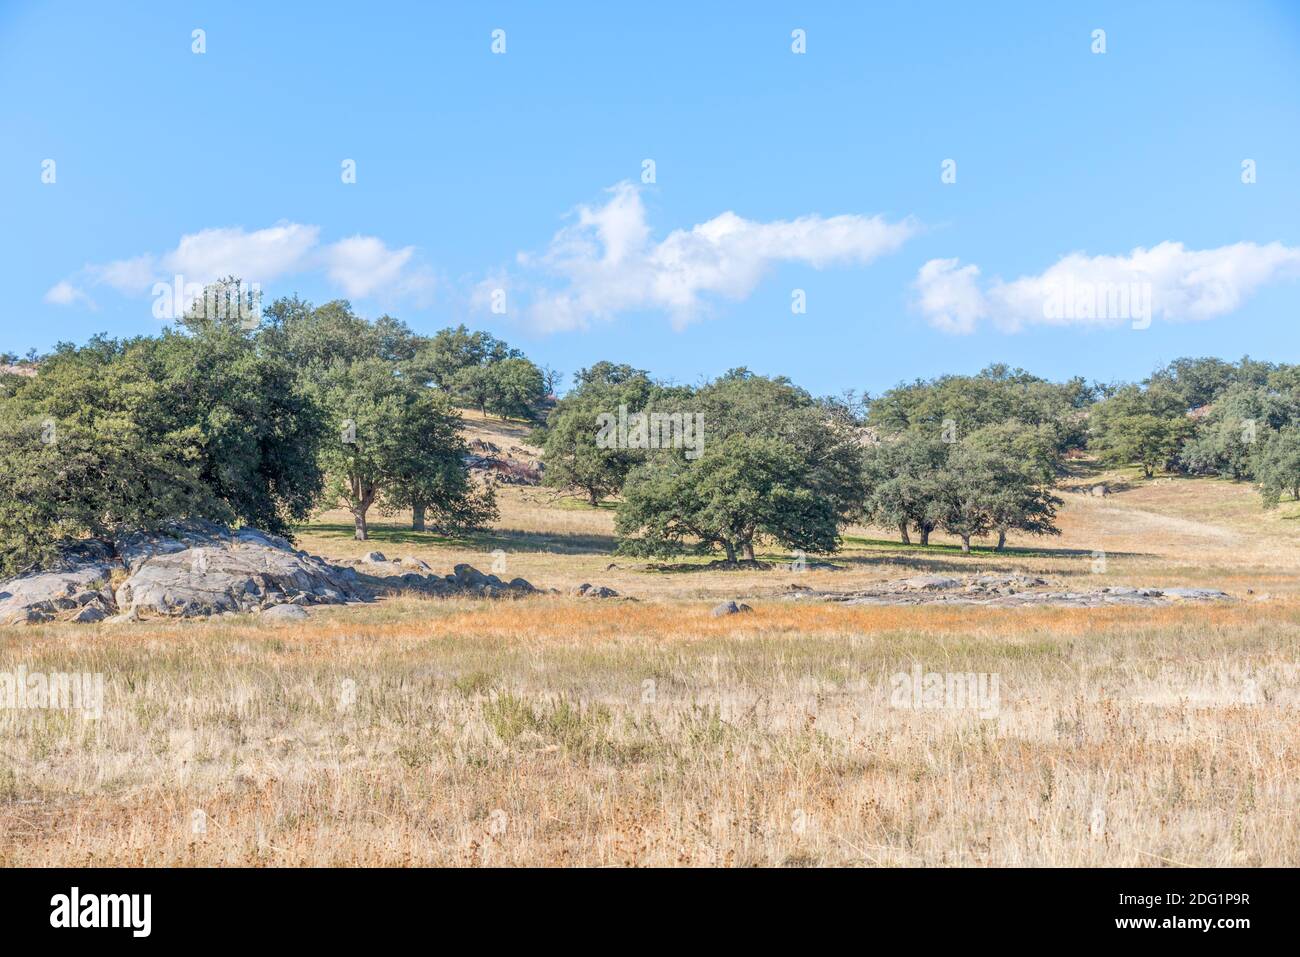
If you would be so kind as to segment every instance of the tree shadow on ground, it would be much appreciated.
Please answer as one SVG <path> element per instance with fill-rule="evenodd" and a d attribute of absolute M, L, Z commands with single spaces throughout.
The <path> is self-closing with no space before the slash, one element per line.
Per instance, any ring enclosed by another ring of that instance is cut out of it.
<path fill-rule="evenodd" d="M 408 545 L 426 547 L 452 547 L 485 551 L 499 549 L 516 552 L 609 555 L 617 543 L 612 535 L 559 533 L 542 533 L 505 529 L 497 529 L 457 535 L 447 535 L 429 531 L 421 532 L 398 526 L 373 523 L 368 526 L 368 544 L 377 549 L 384 545 Z M 354 527 L 347 523 L 314 523 L 298 527 L 297 532 L 333 539 L 354 541 Z"/>
<path fill-rule="evenodd" d="M 1031 558 L 1092 557 L 1094 550 L 1082 548 L 1056 548 L 1040 546 L 1027 547 L 1007 546 L 1000 551 L 989 545 L 972 542 L 970 556 Z M 846 536 L 844 542 L 853 546 L 879 549 L 883 551 L 908 553 L 900 557 L 910 557 L 913 553 L 919 556 L 944 555 L 963 556 L 958 544 L 934 543 L 923 546 L 917 543 L 904 544 L 897 541 Z M 1152 553 L 1107 551 L 1107 557 L 1144 558 L 1156 557 Z M 875 556 L 856 556 L 848 557 L 837 555 L 832 558 L 837 561 L 873 561 L 881 559 Z"/>
<path fill-rule="evenodd" d="M 970 554 L 963 554 L 959 545 L 935 544 L 924 546 L 917 544 L 907 545 L 894 541 L 851 537 L 844 540 L 858 547 L 881 549 L 883 554 L 836 555 L 833 560 L 846 565 L 865 566 L 885 564 L 923 571 L 971 572 L 986 573 L 993 571 L 1010 572 L 1021 570 L 1009 565 L 1005 567 L 991 566 L 983 562 L 975 564 L 972 559 L 1077 559 L 1090 563 L 1098 555 L 1091 549 L 1005 546 L 1000 552 L 990 545 L 983 546 L 972 544 Z M 1105 558 L 1152 558 L 1150 553 L 1109 551 L 1104 553 Z M 1056 575 L 1090 574 L 1090 567 L 1077 570 L 1053 570 Z"/>

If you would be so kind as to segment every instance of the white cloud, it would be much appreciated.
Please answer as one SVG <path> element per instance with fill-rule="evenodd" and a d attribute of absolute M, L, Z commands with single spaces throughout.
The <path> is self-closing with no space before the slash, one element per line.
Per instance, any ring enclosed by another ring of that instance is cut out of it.
<path fill-rule="evenodd" d="M 116 261 L 100 266 L 88 266 L 84 272 L 91 283 L 96 285 L 105 284 L 125 294 L 133 294 L 147 291 L 151 286 L 158 271 L 153 256 L 146 254 L 131 259 Z"/>
<path fill-rule="evenodd" d="M 48 290 L 43 298 L 45 302 L 58 305 L 71 305 L 81 301 L 94 310 L 97 306 L 85 291 L 65 280 L 59 282 Z"/>
<path fill-rule="evenodd" d="M 176 275 L 182 276 L 184 284 L 207 284 L 230 274 L 263 287 L 284 276 L 320 272 L 346 296 L 363 299 L 375 295 L 386 299 L 411 298 L 427 299 L 434 282 L 430 270 L 416 264 L 415 246 L 392 250 L 376 237 L 358 235 L 321 247 L 319 226 L 283 222 L 267 228 L 251 231 L 238 227 L 211 228 L 182 236 L 175 248 L 161 254 L 148 253 L 103 264 L 89 264 L 76 276 L 61 281 L 46 293 L 45 301 L 68 306 L 89 299 L 80 287 L 106 285 L 128 296 L 148 295 L 156 282 L 172 283 Z"/>
<path fill-rule="evenodd" d="M 162 257 L 162 266 L 168 272 L 185 275 L 187 282 L 207 283 L 229 275 L 264 284 L 288 273 L 302 272 L 308 265 L 308 257 L 318 242 L 319 227 L 292 223 L 283 223 L 269 228 L 248 232 L 239 227 L 207 229 L 183 236 L 175 250 Z"/>
<path fill-rule="evenodd" d="M 546 331 L 581 328 L 593 320 L 609 319 L 621 313 L 645 310 L 665 310 L 679 327 L 699 316 L 713 296 L 737 301 L 749 296 L 770 268 L 779 262 L 800 262 L 819 268 L 835 265 L 865 264 L 896 249 L 921 229 L 911 219 L 893 224 L 878 216 L 842 215 L 828 218 L 812 215 L 788 221 L 755 222 L 728 211 L 691 228 L 675 230 L 659 243 L 652 243 L 640 192 L 626 181 L 609 189 L 610 198 L 603 206 L 579 206 L 575 223 L 559 231 L 542 255 L 520 254 L 520 265 L 539 268 L 566 281 L 559 290 L 543 286 L 533 294 L 529 312 L 536 324 Z"/>
<path fill-rule="evenodd" d="M 958 259 L 934 259 L 924 264 L 919 272 L 916 284 L 920 294 L 920 306 L 935 327 L 951 333 L 967 333 L 972 331 L 978 321 L 987 316 L 987 304 L 978 286 L 979 268 L 974 265 L 960 266 Z"/>
<path fill-rule="evenodd" d="M 399 250 L 389 249 L 380 239 L 358 235 L 334 243 L 324 250 L 323 257 L 329 278 L 349 296 L 363 298 L 380 288 L 393 288 L 400 281 L 403 269 L 414 254 L 414 247 L 409 246 Z"/>
<path fill-rule="evenodd" d="M 1075 325 L 1112 326 L 1126 323 L 1145 324 L 1156 316 L 1167 322 L 1203 321 L 1233 312 L 1263 285 L 1300 275 L 1300 249 L 1275 242 L 1265 245 L 1243 242 L 1206 250 L 1188 250 L 1179 242 L 1163 242 L 1149 249 L 1138 247 L 1128 255 L 1112 256 L 1071 253 L 1037 275 L 1024 276 L 1008 282 L 995 278 L 980 288 L 978 266 L 961 266 L 957 259 L 935 259 L 922 266 L 917 277 L 918 307 L 931 324 L 947 332 L 968 333 L 986 319 L 1008 333 L 1033 325 Z"/>

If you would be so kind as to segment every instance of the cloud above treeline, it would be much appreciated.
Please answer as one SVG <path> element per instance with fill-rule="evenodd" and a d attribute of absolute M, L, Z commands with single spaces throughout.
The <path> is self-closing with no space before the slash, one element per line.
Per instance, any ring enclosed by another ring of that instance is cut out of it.
<path fill-rule="evenodd" d="M 93 291 L 108 288 L 127 296 L 149 296 L 156 283 L 172 283 L 180 275 L 186 284 L 206 284 L 230 275 L 266 288 L 270 283 L 289 276 L 318 274 L 347 297 L 387 301 L 427 299 L 436 282 L 430 268 L 417 264 L 415 247 L 392 248 L 376 237 L 357 235 L 322 245 L 320 226 L 284 222 L 250 232 L 241 227 L 210 228 L 182 236 L 175 247 L 163 253 L 145 253 L 130 258 L 85 266 L 76 274 L 57 282 L 45 295 L 45 301 L 56 305 L 94 304 Z"/>
<path fill-rule="evenodd" d="M 557 232 L 542 252 L 518 254 L 518 271 L 492 277 L 482 284 L 481 294 L 506 283 L 524 299 L 524 315 L 541 332 L 579 329 L 629 313 L 654 312 L 666 314 L 678 329 L 706 314 L 715 302 L 745 300 L 772 269 L 780 263 L 802 263 L 818 269 L 841 266 L 862 266 L 896 250 L 922 230 L 912 218 L 891 223 L 881 216 L 845 215 L 806 215 L 791 220 L 753 221 L 728 210 L 697 225 L 672 230 L 663 240 L 654 240 L 639 186 L 624 181 L 608 189 L 604 203 L 578 206 L 572 213 L 573 222 Z"/>
<path fill-rule="evenodd" d="M 678 330 L 717 311 L 722 303 L 744 301 L 780 264 L 795 263 L 819 269 L 864 267 L 900 248 L 924 230 L 916 219 L 854 214 L 757 221 L 728 210 L 655 239 L 640 186 L 623 181 L 607 189 L 600 202 L 573 208 L 569 221 L 537 252 L 519 252 L 514 263 L 448 292 L 451 300 L 511 316 L 542 333 L 580 330 L 629 315 L 661 315 Z M 929 325 L 948 333 L 967 334 L 986 327 L 1009 333 L 1040 326 L 1097 327 L 1208 320 L 1232 313 L 1264 286 L 1300 276 L 1300 247 L 1242 242 L 1198 251 L 1167 241 L 1114 256 L 1070 252 L 1038 273 L 1007 280 L 984 276 L 979 266 L 956 258 L 933 258 L 921 265 L 913 284 L 914 304 Z M 315 276 L 344 297 L 387 304 L 427 305 L 439 283 L 414 246 L 392 246 L 377 236 L 355 235 L 324 243 L 320 226 L 282 221 L 266 228 L 218 227 L 183 235 L 172 249 L 85 267 L 53 285 L 44 296 L 48 304 L 97 308 L 96 295 L 107 288 L 131 297 L 150 295 L 155 285 L 182 276 L 186 284 L 204 285 L 231 274 L 264 289 L 286 277 Z"/>
<path fill-rule="evenodd" d="M 915 283 L 918 308 L 932 326 L 947 332 L 966 335 L 987 324 L 1009 333 L 1033 326 L 1112 326 L 1157 318 L 1167 322 L 1192 322 L 1212 319 L 1234 312 L 1264 285 L 1300 277 L 1300 249 L 1275 242 L 1264 245 L 1246 241 L 1204 250 L 1188 250 L 1182 243 L 1165 241 L 1149 249 L 1139 247 L 1126 255 L 1095 255 L 1070 253 L 1039 273 L 1007 281 L 998 278 L 982 281 L 980 267 L 954 259 L 931 259 L 920 268 Z"/>

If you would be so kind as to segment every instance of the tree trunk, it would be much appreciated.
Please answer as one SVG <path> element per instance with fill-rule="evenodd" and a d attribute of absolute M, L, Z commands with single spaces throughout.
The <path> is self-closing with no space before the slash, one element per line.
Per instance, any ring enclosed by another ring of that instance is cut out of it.
<path fill-rule="evenodd" d="M 355 540 L 364 541 L 368 540 L 366 514 L 366 507 L 353 510 L 355 525 Z"/>
<path fill-rule="evenodd" d="M 962 552 L 967 555 L 970 551 L 970 535 L 963 535 L 961 536 Z"/>
<path fill-rule="evenodd" d="M 902 544 L 909 545 L 911 544 L 907 522 L 901 522 L 898 527 L 900 532 Z"/>
<path fill-rule="evenodd" d="M 998 532 L 998 537 L 997 544 L 995 548 L 996 551 L 1003 551 L 1006 540 L 1006 530 L 1001 528 Z"/>
<path fill-rule="evenodd" d="M 736 559 L 736 553 L 734 545 L 729 541 L 723 542 L 726 555 L 726 560 L 731 563 L 735 563 Z"/>
<path fill-rule="evenodd" d="M 747 542 L 742 545 L 742 560 L 750 561 L 754 561 L 754 550 L 752 542 Z"/>
<path fill-rule="evenodd" d="M 412 530 L 422 532 L 426 530 L 426 505 L 417 505 L 413 507 Z"/>
<path fill-rule="evenodd" d="M 920 544 L 924 547 L 929 545 L 929 539 L 933 526 L 929 525 L 922 525 L 919 527 L 920 535 Z"/>
<path fill-rule="evenodd" d="M 600 500 L 597 491 L 593 489 L 588 491 L 588 499 L 591 507 L 598 507 Z"/>

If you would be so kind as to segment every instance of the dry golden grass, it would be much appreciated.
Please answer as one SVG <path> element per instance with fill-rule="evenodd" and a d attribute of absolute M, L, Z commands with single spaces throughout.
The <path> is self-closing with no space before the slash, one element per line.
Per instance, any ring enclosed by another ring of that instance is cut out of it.
<path fill-rule="evenodd" d="M 925 865 L 1300 865 L 1299 589 L 1295 508 L 1262 514 L 1249 489 L 1219 481 L 1144 482 L 1106 500 L 1069 496 L 1060 540 L 1011 542 L 1016 551 L 962 556 L 949 547 L 902 549 L 874 530 L 857 530 L 836 571 L 654 572 L 610 555 L 612 512 L 556 505 L 536 489 L 505 489 L 499 529 L 454 543 L 379 521 L 376 542 L 354 543 L 332 514 L 304 532 L 304 546 L 337 557 L 378 547 L 392 555 L 421 555 L 441 570 L 460 560 L 486 567 L 501 548 L 511 574 L 560 588 L 585 580 L 608 584 L 643 601 L 593 603 L 556 595 L 497 603 L 406 599 L 316 612 L 310 622 L 276 627 L 247 618 L 115 627 L 56 625 L 0 631 L 0 670 L 103 673 L 106 703 L 99 721 L 66 711 L 0 711 L 0 862 L 8 864 Z M 1242 599 L 1227 606 L 1080 609 L 792 605 L 774 597 L 791 580 L 837 589 L 912 571 L 1027 570 L 1083 587 L 1106 583 L 1222 585 Z M 919 663 L 925 671 L 997 674 L 1000 691 L 996 715 L 890 707 L 891 677 Z M 714 620 L 707 611 L 718 597 L 750 597 L 756 613 Z M 1094 572 L 1093 550 L 1106 552 L 1105 571 Z"/>

